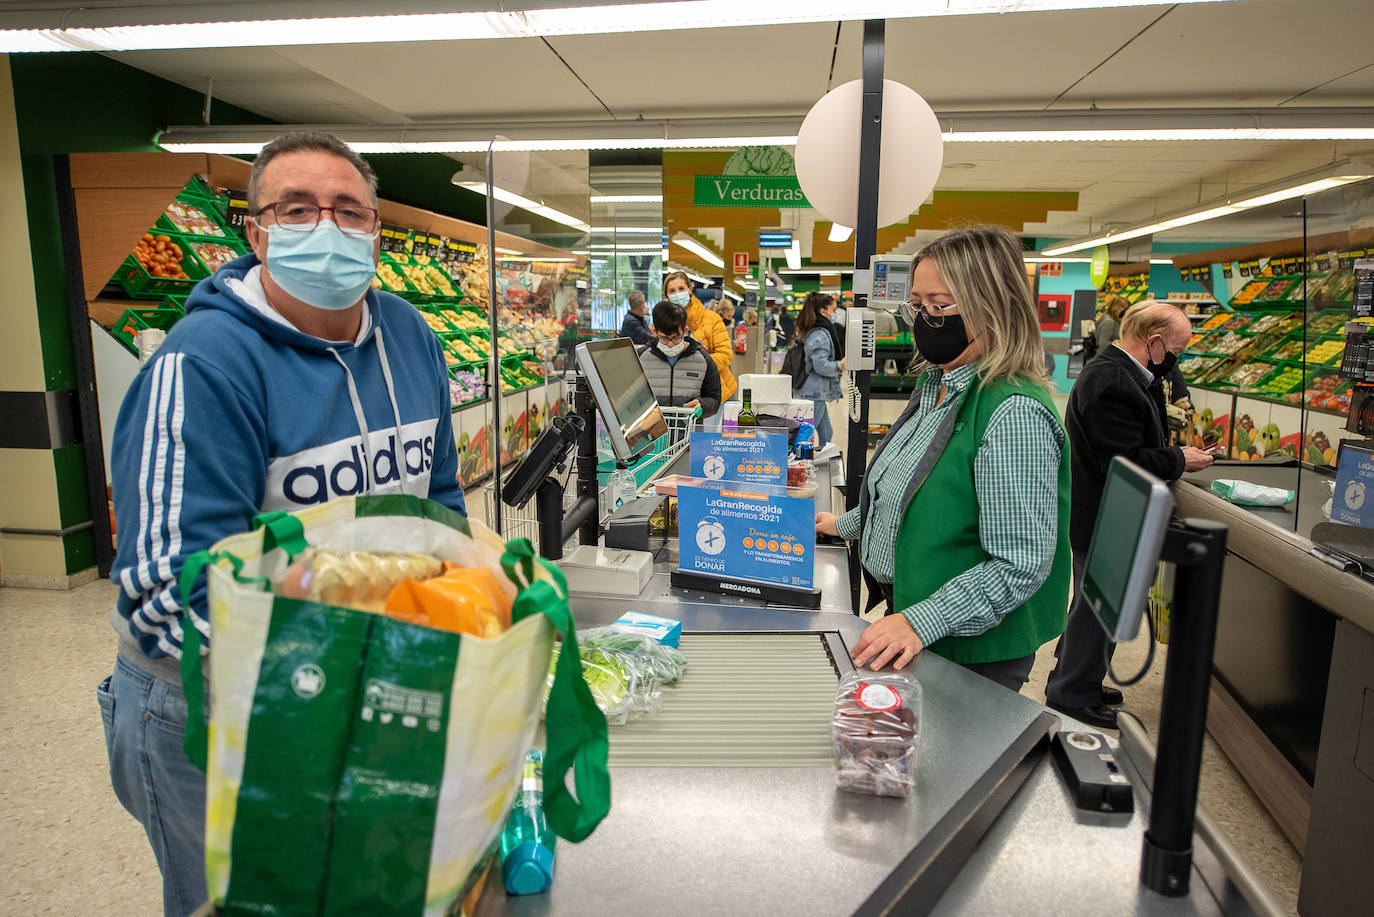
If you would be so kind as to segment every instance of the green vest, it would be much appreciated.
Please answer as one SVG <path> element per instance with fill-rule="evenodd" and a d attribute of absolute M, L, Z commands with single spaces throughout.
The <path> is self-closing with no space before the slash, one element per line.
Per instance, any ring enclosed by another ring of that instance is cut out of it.
<path fill-rule="evenodd" d="M 896 544 L 897 572 L 894 585 L 894 607 L 901 610 L 927 598 L 951 579 L 990 558 L 980 544 L 978 503 L 973 469 L 979 443 L 996 408 L 1010 395 L 1019 394 L 1033 398 L 1059 417 L 1051 399 L 1037 386 L 1002 381 L 986 385 L 976 375 L 963 395 L 949 440 L 925 481 L 906 506 L 899 525 Z M 957 663 L 984 663 L 1024 657 L 1063 632 L 1065 628 L 1071 576 L 1071 554 L 1068 541 L 1070 502 L 1069 446 L 1066 440 L 1060 455 L 1055 556 L 1049 577 L 1027 601 L 1009 613 L 996 627 L 974 637 L 947 636 L 927 648 Z"/>

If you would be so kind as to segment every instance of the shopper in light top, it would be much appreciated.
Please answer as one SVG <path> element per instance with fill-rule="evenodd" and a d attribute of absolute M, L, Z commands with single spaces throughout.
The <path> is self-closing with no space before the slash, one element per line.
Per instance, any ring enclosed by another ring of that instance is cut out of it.
<path fill-rule="evenodd" d="M 830 442 L 833 432 L 827 406 L 828 402 L 841 399 L 840 376 L 844 369 L 841 340 L 836 326 L 833 322 L 836 310 L 835 300 L 831 296 L 814 292 L 807 295 L 796 325 L 796 340 L 802 342 L 805 350 L 805 374 L 797 393 L 798 397 L 813 400 L 814 422 L 820 447 Z"/>
<path fill-rule="evenodd" d="M 638 348 L 639 359 L 656 399 L 661 406 L 700 408 L 704 417 L 716 414 L 720 405 L 720 378 L 713 359 L 688 332 L 685 309 L 665 299 L 655 305 L 653 312 L 653 323 L 656 340 L 648 346 Z"/>
<path fill-rule="evenodd" d="M 445 370 L 438 342 L 413 306 L 371 287 L 379 253 L 376 178 L 367 164 L 334 136 L 295 132 L 264 147 L 254 163 L 248 189 L 250 254 L 233 261 L 196 286 L 187 303 L 187 314 L 133 381 L 116 422 L 112 453 L 113 495 L 120 539 L 111 578 L 121 587 L 112 622 L 120 638 L 115 674 L 102 685 L 112 783 L 122 804 L 143 824 L 162 872 L 165 915 L 187 915 L 207 901 L 203 855 L 206 778 L 187 761 L 181 748 L 187 712 L 177 667 L 185 628 L 195 626 L 212 647 L 203 579 L 190 596 L 176 582 L 185 558 L 231 534 L 247 531 L 260 511 L 298 509 L 348 494 L 391 493 L 428 497 L 464 513 Z"/>
<path fill-rule="evenodd" d="M 693 294 L 690 279 L 682 272 L 674 272 L 665 276 L 664 291 L 665 298 L 686 310 L 688 327 L 692 335 L 710 355 L 717 366 L 721 383 L 721 401 L 728 400 L 737 389 L 736 381 L 730 369 L 734 354 L 730 337 L 719 315 L 705 307 Z"/>

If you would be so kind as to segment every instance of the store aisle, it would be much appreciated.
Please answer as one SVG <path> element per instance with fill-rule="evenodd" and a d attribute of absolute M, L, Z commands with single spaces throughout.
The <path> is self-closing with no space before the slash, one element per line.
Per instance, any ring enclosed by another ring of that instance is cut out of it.
<path fill-rule="evenodd" d="M 160 879 L 152 853 L 140 826 L 118 804 L 109 783 L 102 727 L 95 692 L 96 684 L 112 671 L 116 638 L 106 619 L 117 590 L 109 581 L 99 581 L 68 592 L 0 588 L 0 658 L 6 659 L 0 678 L 0 915 L 63 915 L 100 914 L 112 917 L 147 917 L 161 913 Z"/>
<path fill-rule="evenodd" d="M 112 917 L 146 917 L 160 912 L 160 885 L 155 862 L 140 827 L 121 809 L 110 787 L 94 685 L 111 670 L 115 641 L 106 619 L 116 588 L 103 580 L 67 593 L 0 588 L 0 652 L 9 663 L 0 673 L 0 830 L 0 915 L 72 915 L 98 913 Z M 1234 844 L 1280 900 L 1295 912 L 1301 860 L 1236 771 L 1209 736 L 1204 751 L 1201 803 L 1232 837 Z M 1152 735 L 1156 735 L 1166 648 L 1161 646 L 1149 675 L 1138 685 L 1127 689 L 1128 707 L 1141 716 Z M 1043 703 L 1045 680 L 1051 667 L 1053 643 L 1042 649 L 1024 694 Z M 1121 672 L 1135 671 L 1143 661 L 1146 645 L 1144 637 L 1120 648 L 1116 657 Z"/>

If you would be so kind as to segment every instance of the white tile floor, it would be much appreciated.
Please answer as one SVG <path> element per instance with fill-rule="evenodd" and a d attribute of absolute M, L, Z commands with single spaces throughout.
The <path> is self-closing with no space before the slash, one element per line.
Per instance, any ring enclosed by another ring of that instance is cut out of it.
<path fill-rule="evenodd" d="M 97 582 L 67 593 L 0 588 L 0 657 L 8 662 L 0 671 L 0 904 L 0 915 L 101 915 L 105 917 L 146 917 L 160 913 L 160 886 L 154 859 L 140 828 L 119 805 L 110 789 L 95 687 L 112 667 L 116 643 L 106 618 L 116 590 L 109 582 Z M 1235 770 L 1209 739 L 1204 755 L 1201 801 L 1278 898 L 1295 912 L 1300 859 Z M 1139 714 L 1153 734 L 1157 726 L 1164 657 L 1161 652 L 1145 681 L 1127 691 L 1128 707 Z M 1041 702 L 1053 647 L 1047 644 L 1023 693 Z M 1122 646 L 1116 657 L 1122 671 L 1132 671 L 1143 661 L 1144 639 Z"/>

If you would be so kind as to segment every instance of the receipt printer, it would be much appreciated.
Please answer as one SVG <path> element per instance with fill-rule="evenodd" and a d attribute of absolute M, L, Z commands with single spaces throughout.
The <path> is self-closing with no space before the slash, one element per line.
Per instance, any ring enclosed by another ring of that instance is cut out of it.
<path fill-rule="evenodd" d="M 617 548 L 655 553 L 665 546 L 669 528 L 669 499 L 662 495 L 654 494 L 628 501 L 616 510 L 606 523 L 604 543 L 607 548 Z"/>

